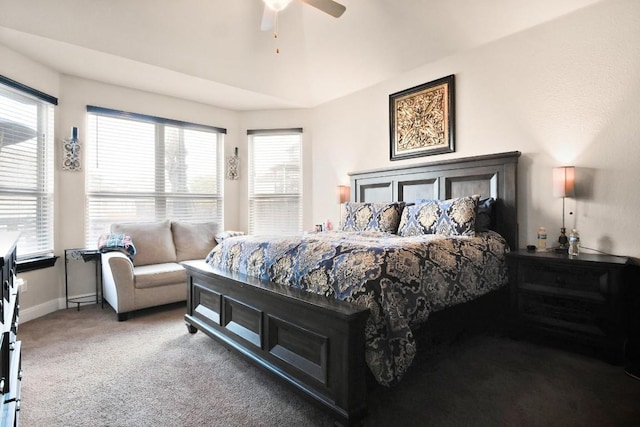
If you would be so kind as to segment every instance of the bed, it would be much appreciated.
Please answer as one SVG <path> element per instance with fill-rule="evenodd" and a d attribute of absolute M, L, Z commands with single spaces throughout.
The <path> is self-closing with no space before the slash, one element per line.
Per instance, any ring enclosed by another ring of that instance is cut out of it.
<path fill-rule="evenodd" d="M 381 235 L 379 230 L 360 230 L 347 233 L 321 233 L 307 235 L 298 240 L 282 237 L 265 242 L 254 237 L 234 238 L 216 248 L 205 261 L 185 262 L 188 276 L 188 299 L 185 319 L 189 332 L 203 331 L 282 379 L 330 411 L 338 422 L 346 425 L 358 422 L 366 413 L 366 379 L 369 372 L 381 384 L 390 385 L 400 380 L 411 364 L 415 351 L 412 330 L 428 322 L 429 312 L 465 302 L 506 284 L 506 264 L 503 257 L 491 255 L 490 246 L 499 254 L 506 247 L 517 248 L 517 222 L 516 183 L 519 152 L 504 153 L 360 172 L 350 174 L 353 205 L 396 206 L 400 215 L 410 211 L 405 206 L 419 200 L 467 200 L 471 194 L 478 199 L 493 199 L 490 230 L 451 239 L 409 235 L 410 215 L 402 218 L 401 227 L 406 236 Z M 423 260 L 417 270 L 439 270 L 438 278 L 408 280 L 410 290 L 397 291 L 394 276 L 408 253 L 427 259 L 429 253 L 446 254 L 428 264 Z M 364 248 L 374 245 L 373 265 L 381 268 L 366 267 L 361 275 L 354 278 L 358 262 L 349 264 L 348 253 L 364 253 Z M 474 269 L 489 270 L 482 280 L 472 281 L 473 293 L 461 286 Z M 460 260 L 473 251 L 483 254 L 478 265 L 462 264 Z M 446 298 L 440 298 L 436 284 L 450 279 L 453 292 L 444 291 Z M 443 272 L 447 257 L 458 259 L 453 267 L 461 271 Z M 429 248 L 440 246 L 438 251 Z"/>

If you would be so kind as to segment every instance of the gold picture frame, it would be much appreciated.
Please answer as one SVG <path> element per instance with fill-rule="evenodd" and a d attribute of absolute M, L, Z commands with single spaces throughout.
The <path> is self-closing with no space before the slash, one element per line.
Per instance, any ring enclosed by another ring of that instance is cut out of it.
<path fill-rule="evenodd" d="M 454 74 L 389 95 L 390 133 L 390 160 L 399 160 L 409 158 L 453 152 L 455 151 L 454 138 Z"/>

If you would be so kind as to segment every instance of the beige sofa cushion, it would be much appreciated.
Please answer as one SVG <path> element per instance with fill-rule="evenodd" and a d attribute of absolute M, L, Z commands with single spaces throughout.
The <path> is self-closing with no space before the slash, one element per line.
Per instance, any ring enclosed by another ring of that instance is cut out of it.
<path fill-rule="evenodd" d="M 140 266 L 134 268 L 135 282 L 134 287 L 140 289 L 158 287 L 180 283 L 186 283 L 187 276 L 186 271 L 180 264 L 174 263 L 162 263 L 164 264 L 159 264 Z"/>
<path fill-rule="evenodd" d="M 201 223 L 190 223 L 174 221 L 171 225 L 176 252 L 176 256 L 178 263 L 185 260 L 204 259 L 216 244 L 215 236 L 218 231 L 218 224 L 213 222 Z"/>
<path fill-rule="evenodd" d="M 136 254 L 133 259 L 134 266 L 165 263 L 172 262 L 176 262 L 176 257 L 175 248 L 171 231 L 171 223 L 169 219 L 161 222 L 133 223 L 129 223 L 111 224 L 111 233 L 121 233 L 131 236 L 132 242 L 136 249 Z"/>

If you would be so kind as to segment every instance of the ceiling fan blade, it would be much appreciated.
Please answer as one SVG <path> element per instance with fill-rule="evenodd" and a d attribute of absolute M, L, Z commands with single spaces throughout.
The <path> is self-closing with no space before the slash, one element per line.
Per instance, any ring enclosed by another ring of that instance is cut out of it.
<path fill-rule="evenodd" d="M 270 9 L 265 5 L 262 18 L 261 26 L 261 30 L 264 31 L 269 31 L 273 29 L 275 24 L 276 16 L 277 12 L 274 11 Z"/>
<path fill-rule="evenodd" d="M 322 11 L 336 18 L 340 17 L 345 11 L 346 7 L 332 0 L 297 0 L 303 3 L 305 3 Z"/>

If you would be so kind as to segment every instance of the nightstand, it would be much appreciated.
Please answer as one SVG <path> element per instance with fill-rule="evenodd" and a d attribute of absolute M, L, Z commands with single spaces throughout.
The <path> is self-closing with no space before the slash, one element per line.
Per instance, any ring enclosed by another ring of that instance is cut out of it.
<path fill-rule="evenodd" d="M 604 255 L 582 254 L 573 258 L 567 254 L 551 252 L 529 252 L 523 249 L 508 253 L 511 307 L 518 336 L 531 335 L 550 341 L 576 344 L 578 348 L 595 349 L 606 360 L 612 363 L 622 363 L 629 330 L 629 320 L 631 308 L 631 293 L 630 264 L 630 258 Z"/>

